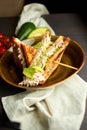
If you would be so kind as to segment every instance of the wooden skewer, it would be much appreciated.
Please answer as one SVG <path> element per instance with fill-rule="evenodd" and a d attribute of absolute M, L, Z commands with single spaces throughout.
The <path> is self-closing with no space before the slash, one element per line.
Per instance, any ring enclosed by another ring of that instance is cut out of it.
<path fill-rule="evenodd" d="M 59 66 L 60 65 L 73 69 L 78 70 L 78 68 L 72 66 L 62 63 L 59 62 Z"/>
<path fill-rule="evenodd" d="M 66 67 L 70 68 L 76 70 L 77 70 L 79 69 L 70 65 L 65 64 L 60 62 L 55 62 L 58 63 L 58 64 L 63 66 Z"/>

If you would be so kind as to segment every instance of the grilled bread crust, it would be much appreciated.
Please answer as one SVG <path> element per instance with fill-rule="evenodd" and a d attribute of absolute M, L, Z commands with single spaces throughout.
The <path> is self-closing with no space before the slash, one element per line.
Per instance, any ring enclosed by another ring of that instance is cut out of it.
<path fill-rule="evenodd" d="M 36 52 L 36 49 L 35 49 L 29 45 L 26 44 L 19 40 L 18 38 L 14 37 L 12 38 L 13 42 L 13 54 L 15 63 L 20 70 L 23 70 L 24 67 L 28 67 L 30 64 Z"/>
<path fill-rule="evenodd" d="M 19 41 L 15 38 L 14 37 L 12 38 L 13 42 L 13 55 L 14 61 L 17 67 L 21 70 L 23 69 L 23 64 L 22 64 L 20 59 L 19 58 L 19 49 L 21 52 L 21 46 L 20 41 Z M 26 66 L 26 65 L 25 64 L 25 66 Z"/>
<path fill-rule="evenodd" d="M 34 48 L 30 46 L 25 44 L 21 44 L 22 49 L 24 56 L 26 64 L 26 66 L 27 68 L 30 64 L 33 58 L 36 53 L 36 49 L 34 49 Z"/>

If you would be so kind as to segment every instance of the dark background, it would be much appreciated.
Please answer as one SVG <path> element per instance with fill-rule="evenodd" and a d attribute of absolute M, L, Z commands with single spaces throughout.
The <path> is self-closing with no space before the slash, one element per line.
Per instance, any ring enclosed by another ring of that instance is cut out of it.
<path fill-rule="evenodd" d="M 53 14 L 51 13 L 79 13 L 84 19 L 85 20 L 87 21 L 87 12 L 86 14 L 87 10 L 87 6 L 86 1 L 82 0 L 81 1 L 73 0 L 50 0 L 52 1 L 48 0 L 50 1 L 46 0 L 25 0 L 25 6 L 26 4 L 35 3 L 39 3 L 44 4 L 47 8 L 49 12 L 49 13 Z"/>

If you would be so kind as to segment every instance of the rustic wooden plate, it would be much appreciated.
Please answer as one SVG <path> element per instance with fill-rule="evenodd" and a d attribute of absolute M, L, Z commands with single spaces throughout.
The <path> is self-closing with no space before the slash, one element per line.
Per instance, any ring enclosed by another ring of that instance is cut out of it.
<path fill-rule="evenodd" d="M 67 48 L 62 58 L 61 62 L 65 64 L 67 64 L 74 67 L 78 68 L 78 70 L 73 69 L 59 65 L 56 70 L 49 78 L 45 84 L 38 86 L 30 86 L 32 87 L 20 86 L 18 84 L 21 80 L 22 82 L 22 73 L 19 72 L 15 65 L 13 57 L 13 52 L 9 50 L 1 57 L 0 62 L 0 73 L 1 77 L 5 80 L 4 81 L 11 85 L 15 87 L 26 89 L 30 88 L 37 89 L 44 89 L 56 86 L 72 76 L 74 76 L 74 74 L 78 73 L 82 68 L 85 62 L 86 56 L 85 52 L 84 51 L 84 50 L 80 44 L 75 41 L 71 41 L 71 42 Z M 53 40 L 57 39 L 55 38 L 57 37 L 53 36 Z M 36 41 L 38 41 L 37 39 L 36 37 Z"/>

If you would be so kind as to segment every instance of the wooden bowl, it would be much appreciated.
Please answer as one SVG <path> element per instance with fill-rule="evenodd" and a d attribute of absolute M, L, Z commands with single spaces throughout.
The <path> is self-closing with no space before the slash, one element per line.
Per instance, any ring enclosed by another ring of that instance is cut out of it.
<path fill-rule="evenodd" d="M 44 89 L 52 87 L 54 87 L 68 79 L 72 76 L 74 76 L 74 74 L 78 73 L 82 68 L 84 64 L 86 59 L 86 55 L 84 51 L 84 50 L 80 44 L 75 41 L 72 40 L 68 47 L 67 48 L 63 56 L 61 61 L 62 63 L 67 64 L 74 67 L 78 68 L 78 70 L 73 69 L 59 65 L 56 70 L 49 78 L 45 84 L 37 86 L 25 87 L 27 86 L 19 86 L 18 83 L 22 81 L 22 73 L 19 72 L 15 65 L 13 57 L 13 52 L 9 50 L 1 57 L 0 62 L 0 74 L 1 76 L 4 80 L 6 82 L 10 85 L 13 85 L 11 86 L 25 89 L 31 89 L 29 88 L 38 89 Z M 33 39 L 36 41 L 34 42 L 36 42 L 40 41 L 41 37 L 37 37 Z M 52 40 L 57 40 L 55 39 L 59 36 L 52 36 Z M 24 40 L 24 41 L 28 43 L 28 40 Z"/>

